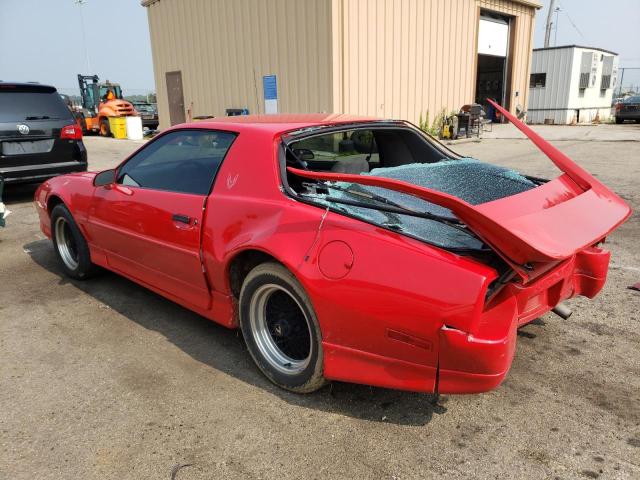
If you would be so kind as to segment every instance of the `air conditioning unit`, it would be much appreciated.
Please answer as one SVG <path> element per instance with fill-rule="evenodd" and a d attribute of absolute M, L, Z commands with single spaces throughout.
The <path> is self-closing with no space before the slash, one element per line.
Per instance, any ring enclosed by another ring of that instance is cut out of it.
<path fill-rule="evenodd" d="M 582 89 L 594 87 L 596 83 L 596 78 L 598 67 L 599 55 L 594 52 L 582 52 L 580 80 L 579 88 Z"/>

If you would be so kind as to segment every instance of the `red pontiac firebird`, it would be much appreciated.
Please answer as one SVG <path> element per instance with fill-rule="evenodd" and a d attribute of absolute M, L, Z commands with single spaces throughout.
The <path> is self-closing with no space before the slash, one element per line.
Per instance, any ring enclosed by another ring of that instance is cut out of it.
<path fill-rule="evenodd" d="M 122 275 L 222 325 L 241 329 L 249 351 L 260 370 L 275 384 L 295 392 L 312 392 L 332 379 L 422 392 L 471 393 L 493 389 L 505 378 L 514 355 L 517 329 L 550 310 L 566 316 L 563 300 L 579 295 L 594 297 L 605 284 L 610 254 L 599 245 L 632 213 L 624 200 L 499 106 L 495 106 L 555 163 L 562 174 L 553 180 L 540 179 L 455 154 L 408 123 L 330 115 L 293 115 L 233 117 L 177 126 L 163 132 L 110 171 L 61 175 L 42 184 L 34 195 L 42 231 L 53 240 L 54 249 L 67 276 L 85 280 L 100 266 Z"/>

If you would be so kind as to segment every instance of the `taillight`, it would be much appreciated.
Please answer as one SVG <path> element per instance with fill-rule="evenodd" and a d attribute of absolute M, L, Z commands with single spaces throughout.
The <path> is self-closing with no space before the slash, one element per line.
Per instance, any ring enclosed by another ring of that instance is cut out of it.
<path fill-rule="evenodd" d="M 621 110 L 623 105 L 621 104 L 623 103 L 617 103 L 615 106 L 615 111 L 619 111 Z"/>
<path fill-rule="evenodd" d="M 82 140 L 82 129 L 76 124 L 66 126 L 61 129 L 60 138 L 61 139 Z"/>

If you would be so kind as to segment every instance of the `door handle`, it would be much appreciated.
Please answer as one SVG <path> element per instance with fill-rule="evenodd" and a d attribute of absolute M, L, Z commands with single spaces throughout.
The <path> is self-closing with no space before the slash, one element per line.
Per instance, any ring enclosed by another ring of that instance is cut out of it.
<path fill-rule="evenodd" d="M 183 223 L 189 225 L 191 225 L 191 219 L 189 216 L 181 214 L 173 214 L 172 216 L 172 220 L 176 222 Z"/>

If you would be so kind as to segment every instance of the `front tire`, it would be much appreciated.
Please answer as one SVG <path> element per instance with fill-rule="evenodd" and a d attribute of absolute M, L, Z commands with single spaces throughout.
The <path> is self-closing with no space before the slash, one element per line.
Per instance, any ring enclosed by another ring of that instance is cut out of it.
<path fill-rule="evenodd" d="M 325 385 L 326 381 L 323 376 L 323 357 L 320 328 L 315 313 L 307 295 L 297 279 L 282 265 L 270 262 L 259 265 L 250 272 L 243 283 L 239 300 L 240 326 L 249 351 L 255 363 L 271 381 L 282 388 L 299 393 L 310 393 Z"/>
<path fill-rule="evenodd" d="M 66 275 L 75 279 L 82 280 L 90 277 L 96 272 L 97 268 L 91 261 L 89 247 L 84 237 L 78 227 L 71 214 L 65 205 L 59 204 L 53 208 L 51 215 L 51 225 L 52 239 L 56 255 L 61 263 Z"/>

